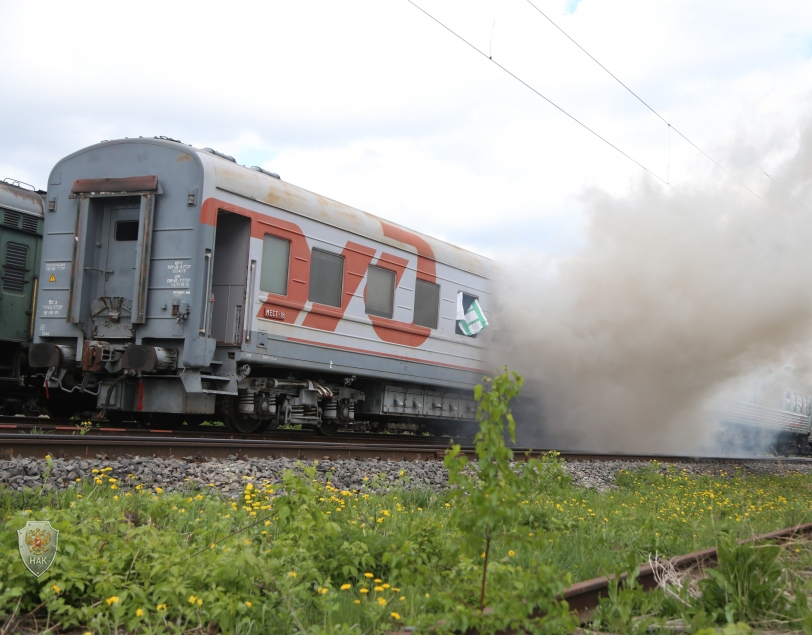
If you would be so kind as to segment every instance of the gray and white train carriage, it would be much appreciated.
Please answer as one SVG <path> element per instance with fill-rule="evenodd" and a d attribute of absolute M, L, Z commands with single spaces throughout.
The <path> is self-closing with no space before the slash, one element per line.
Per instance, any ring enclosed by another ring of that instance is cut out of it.
<path fill-rule="evenodd" d="M 302 423 L 330 432 L 355 420 L 386 421 L 390 427 L 414 429 L 420 424 L 472 420 L 476 414 L 471 389 L 489 370 L 485 358 L 490 329 L 469 338 L 455 321 L 458 300 L 467 308 L 475 298 L 487 316 L 491 306 L 489 260 L 283 182 L 276 174 L 239 165 L 229 156 L 162 138 L 106 141 L 70 155 L 55 165 L 48 183 L 41 284 L 36 311 L 35 337 L 28 356 L 32 366 L 46 369 L 46 385 L 53 404 L 66 392 L 93 397 L 96 407 L 111 413 L 222 414 L 234 428 L 246 433 L 285 423 Z"/>

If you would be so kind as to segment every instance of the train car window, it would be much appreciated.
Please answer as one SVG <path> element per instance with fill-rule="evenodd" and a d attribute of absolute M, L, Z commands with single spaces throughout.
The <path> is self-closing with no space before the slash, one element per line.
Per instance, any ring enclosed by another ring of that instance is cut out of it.
<path fill-rule="evenodd" d="M 368 266 L 367 279 L 365 298 L 365 311 L 367 314 L 390 319 L 393 317 L 393 307 L 395 280 L 396 276 L 394 272 L 375 266 Z"/>
<path fill-rule="evenodd" d="M 436 329 L 438 324 L 439 298 L 440 286 L 436 284 L 421 280 L 416 280 L 414 310 L 414 317 L 413 324 L 421 326 Z"/>
<path fill-rule="evenodd" d="M 269 235 L 265 235 L 263 239 L 263 246 L 260 276 L 260 289 L 273 294 L 283 296 L 287 295 L 290 260 L 290 241 Z"/>
<path fill-rule="evenodd" d="M 475 299 L 476 301 L 478 297 L 463 293 L 463 310 L 466 315 Z M 466 335 L 462 330 L 459 325 L 459 321 L 455 321 L 455 333 L 459 335 Z M 475 334 L 467 337 L 475 338 L 478 336 Z"/>
<path fill-rule="evenodd" d="M 312 251 L 308 299 L 313 302 L 330 306 L 341 307 L 344 259 L 342 256 L 324 251 L 313 249 Z"/>
<path fill-rule="evenodd" d="M 115 226 L 115 240 L 119 242 L 138 241 L 139 221 L 135 220 L 136 221 L 118 221 Z"/>
<path fill-rule="evenodd" d="M 3 282 L 2 289 L 4 293 L 21 294 L 25 291 L 25 273 L 29 270 L 26 268 L 28 247 L 20 244 L 9 242 L 6 246 L 5 262 L 3 268 Z"/>

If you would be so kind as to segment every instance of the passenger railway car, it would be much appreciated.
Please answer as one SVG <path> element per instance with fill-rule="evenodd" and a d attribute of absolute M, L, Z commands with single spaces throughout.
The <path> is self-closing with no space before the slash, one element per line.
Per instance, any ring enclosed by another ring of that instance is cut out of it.
<path fill-rule="evenodd" d="M 812 380 L 787 368 L 778 371 L 757 373 L 743 381 L 736 387 L 719 398 L 712 408 L 714 418 L 721 424 L 722 446 L 734 450 L 746 451 L 772 449 L 783 454 L 809 453 L 812 428 Z"/>
<path fill-rule="evenodd" d="M 43 221 L 43 201 L 40 193 L 31 186 L 6 178 L 0 185 L 0 285 L 0 390 L 2 394 L 1 414 L 39 414 L 36 388 L 27 385 L 26 381 L 28 374 L 27 354 L 34 324 L 34 304 L 39 278 Z"/>
<path fill-rule="evenodd" d="M 237 430 L 248 433 L 283 424 L 313 425 L 327 434 L 358 419 L 388 422 L 390 428 L 415 430 L 424 425 L 471 421 L 476 413 L 471 390 L 489 370 L 484 354 L 491 335 L 487 328 L 472 338 L 461 331 L 456 319 L 457 304 L 467 309 L 475 300 L 487 317 L 492 309 L 489 260 L 297 187 L 262 169 L 239 166 L 232 157 L 208 148 L 201 150 L 164 137 L 106 141 L 70 155 L 56 165 L 48 178 L 42 270 L 29 363 L 43 373 L 53 412 L 77 408 L 73 395 L 89 400 L 109 416 L 145 417 L 163 412 L 225 419 Z"/>

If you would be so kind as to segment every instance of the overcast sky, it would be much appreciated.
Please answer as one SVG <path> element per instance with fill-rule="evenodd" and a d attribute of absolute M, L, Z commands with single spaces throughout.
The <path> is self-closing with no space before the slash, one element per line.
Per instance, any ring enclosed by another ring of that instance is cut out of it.
<path fill-rule="evenodd" d="M 150 1 L 21 2 L 0 0 L 3 45 L 0 49 L 0 177 L 14 177 L 43 188 L 52 165 L 66 154 L 107 138 L 164 135 L 231 154 L 242 164 L 264 166 L 294 184 L 501 260 L 529 251 L 559 257 L 577 248 L 583 235 L 586 192 L 595 187 L 621 197 L 650 176 L 453 36 L 405 0 L 264 2 Z M 679 130 L 758 193 L 768 186 L 763 173 L 794 151 L 799 127 L 807 122 L 812 84 L 812 3 L 807 0 L 619 0 L 533 0 L 538 7 Z M 420 6 L 678 190 L 700 184 L 721 188 L 740 187 L 622 88 L 524 0 L 414 0 Z"/>

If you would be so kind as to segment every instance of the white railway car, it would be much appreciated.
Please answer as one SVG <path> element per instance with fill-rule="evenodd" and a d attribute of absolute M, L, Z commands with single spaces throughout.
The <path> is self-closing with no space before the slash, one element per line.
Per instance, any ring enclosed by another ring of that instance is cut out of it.
<path fill-rule="evenodd" d="M 784 454 L 808 452 L 812 427 L 812 382 L 788 369 L 757 373 L 743 381 L 735 388 L 718 398 L 712 408 L 713 417 L 721 424 L 722 445 L 729 449 L 746 451 L 771 449 Z"/>
<path fill-rule="evenodd" d="M 491 370 L 484 359 L 491 332 L 467 336 L 457 324 L 457 304 L 467 309 L 475 300 L 487 317 L 492 309 L 489 260 L 295 186 L 262 169 L 240 166 L 228 155 L 159 137 L 106 141 L 72 154 L 53 167 L 48 186 L 40 286 L 30 364 L 44 370 L 52 406 L 75 407 L 65 394 L 86 396 L 111 416 L 121 412 L 136 418 L 152 413 L 222 415 L 237 429 L 246 433 L 285 423 L 302 423 L 329 432 L 358 418 L 367 421 L 387 420 L 392 427 L 415 429 L 421 424 L 473 420 L 472 387 Z"/>

